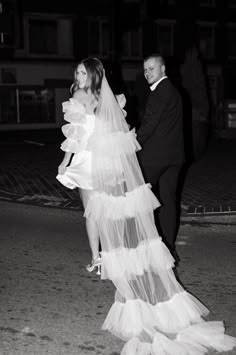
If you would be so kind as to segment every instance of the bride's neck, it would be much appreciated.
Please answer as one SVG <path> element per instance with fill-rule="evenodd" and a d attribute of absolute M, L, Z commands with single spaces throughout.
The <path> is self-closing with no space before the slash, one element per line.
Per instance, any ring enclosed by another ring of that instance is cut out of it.
<path fill-rule="evenodd" d="M 85 101 L 87 101 L 85 107 L 86 105 L 86 108 L 89 114 L 90 113 L 94 113 L 96 109 L 97 105 L 97 100 L 94 95 L 89 88 L 86 93 L 87 95 L 88 100 Z"/>

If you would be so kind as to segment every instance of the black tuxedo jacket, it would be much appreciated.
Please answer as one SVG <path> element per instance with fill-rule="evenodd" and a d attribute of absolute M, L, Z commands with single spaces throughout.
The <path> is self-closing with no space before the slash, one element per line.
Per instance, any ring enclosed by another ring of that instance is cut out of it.
<path fill-rule="evenodd" d="M 142 147 L 142 151 L 138 152 L 138 156 L 143 166 L 165 166 L 178 164 L 182 164 L 184 161 L 184 142 L 183 133 L 182 110 L 182 102 L 181 97 L 177 90 L 173 85 L 168 78 L 164 78 L 157 86 L 155 90 L 150 92 L 147 102 L 144 116 L 139 129 L 137 132 L 137 139 Z"/>

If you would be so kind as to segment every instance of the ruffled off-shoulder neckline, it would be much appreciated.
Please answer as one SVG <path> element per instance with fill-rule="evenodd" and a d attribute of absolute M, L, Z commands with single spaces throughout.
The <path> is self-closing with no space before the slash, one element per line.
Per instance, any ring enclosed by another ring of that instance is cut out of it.
<path fill-rule="evenodd" d="M 72 112 L 78 112 L 85 115 L 86 114 L 86 110 L 83 104 L 80 103 L 80 102 L 73 98 L 70 98 L 69 100 L 62 103 L 63 112 L 65 113 Z"/>

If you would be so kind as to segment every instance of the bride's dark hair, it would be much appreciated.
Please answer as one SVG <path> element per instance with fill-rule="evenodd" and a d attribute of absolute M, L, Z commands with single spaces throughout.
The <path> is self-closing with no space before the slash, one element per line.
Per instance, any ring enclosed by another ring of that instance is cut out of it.
<path fill-rule="evenodd" d="M 100 94 L 101 86 L 104 70 L 102 62 L 98 59 L 96 58 L 91 57 L 84 59 L 79 63 L 78 64 L 76 68 L 77 68 L 79 64 L 83 64 L 84 65 L 87 72 L 88 78 L 85 88 L 86 92 L 89 88 L 90 89 L 95 98 L 98 100 L 99 94 Z M 79 88 L 76 78 L 73 83 L 70 90 L 72 94 Z M 75 78 L 76 76 L 76 69 L 75 71 Z"/>

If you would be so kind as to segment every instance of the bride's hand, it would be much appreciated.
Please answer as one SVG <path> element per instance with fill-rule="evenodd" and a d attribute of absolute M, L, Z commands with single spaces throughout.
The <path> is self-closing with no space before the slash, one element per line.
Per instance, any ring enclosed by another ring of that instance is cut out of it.
<path fill-rule="evenodd" d="M 66 165 L 62 163 L 61 163 L 58 168 L 58 172 L 61 176 L 62 175 L 65 173 L 66 169 Z"/>

